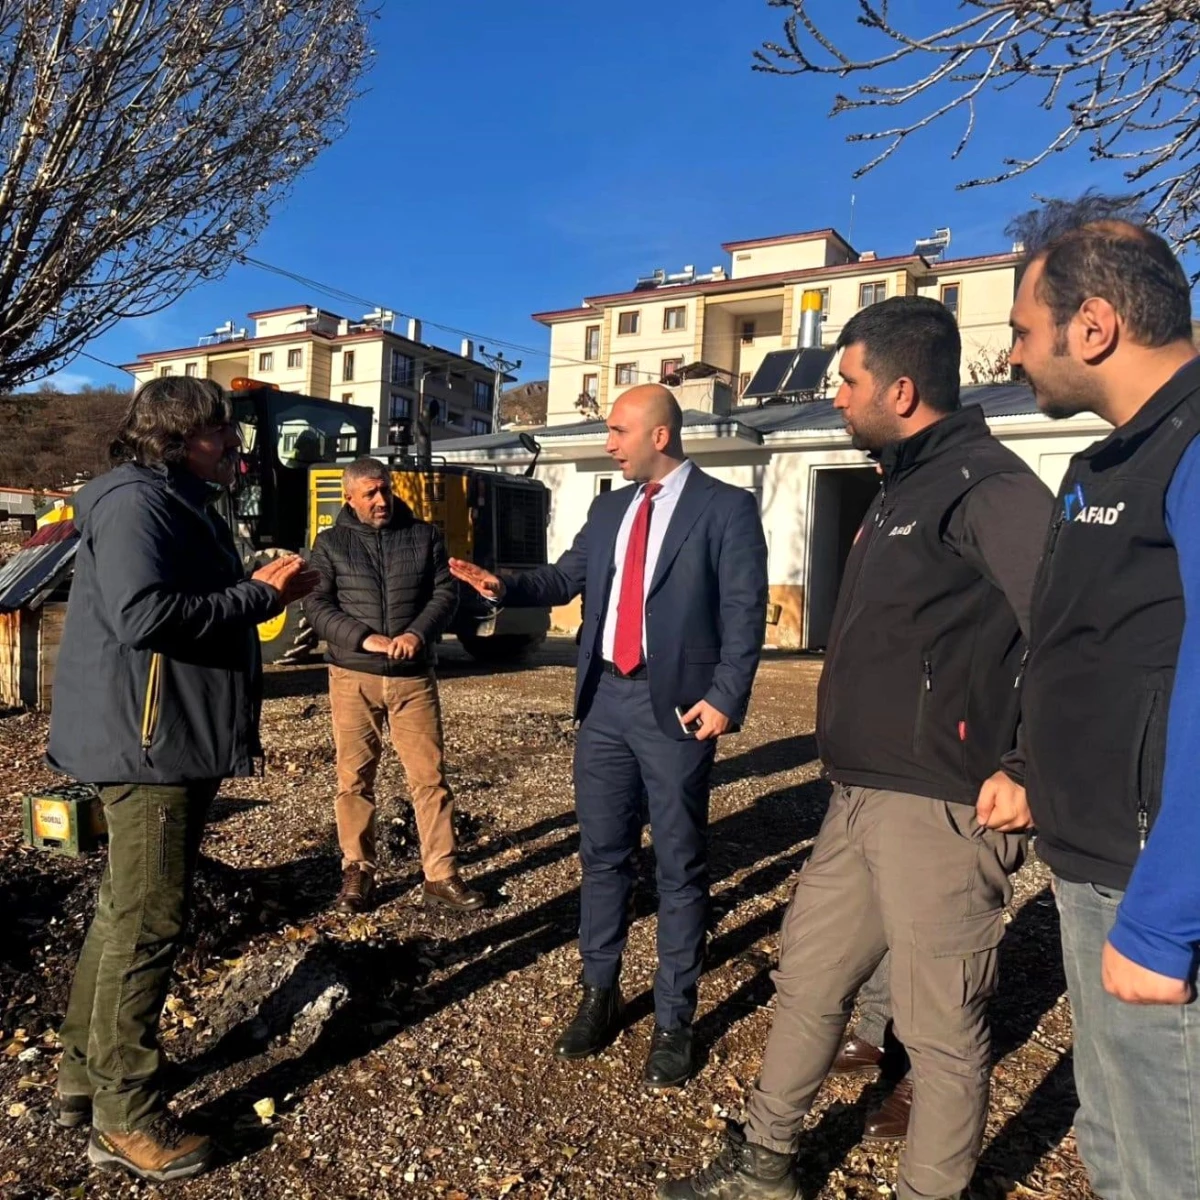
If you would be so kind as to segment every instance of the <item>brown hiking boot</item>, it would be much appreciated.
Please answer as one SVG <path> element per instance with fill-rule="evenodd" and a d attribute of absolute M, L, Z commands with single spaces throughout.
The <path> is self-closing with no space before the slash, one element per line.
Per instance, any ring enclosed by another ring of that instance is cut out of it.
<path fill-rule="evenodd" d="M 363 869 L 357 865 L 352 864 L 343 870 L 342 883 L 336 902 L 338 908 L 346 912 L 361 913 L 369 910 L 372 906 L 375 883 L 374 872 Z"/>
<path fill-rule="evenodd" d="M 421 893 L 418 898 L 420 902 L 440 905 L 461 913 L 473 912 L 482 908 L 486 901 L 482 893 L 469 888 L 459 876 L 456 874 L 445 880 L 434 882 L 426 880 Z"/>
<path fill-rule="evenodd" d="M 187 1132 L 182 1125 L 166 1114 L 161 1114 L 140 1129 L 127 1133 L 93 1130 L 88 1147 L 88 1159 L 93 1165 L 106 1170 L 124 1170 L 140 1178 L 156 1182 L 164 1182 L 199 1175 L 213 1165 L 213 1145 L 208 1137 Z"/>
<path fill-rule="evenodd" d="M 884 1063 L 885 1053 L 883 1049 L 857 1036 L 853 1031 L 843 1040 L 829 1074 L 852 1076 L 865 1075 L 876 1076 Z"/>
<path fill-rule="evenodd" d="M 906 1138 L 911 1114 L 913 1094 L 911 1075 L 905 1075 L 881 1103 L 867 1112 L 864 1131 L 864 1141 L 882 1143 L 902 1141 Z"/>

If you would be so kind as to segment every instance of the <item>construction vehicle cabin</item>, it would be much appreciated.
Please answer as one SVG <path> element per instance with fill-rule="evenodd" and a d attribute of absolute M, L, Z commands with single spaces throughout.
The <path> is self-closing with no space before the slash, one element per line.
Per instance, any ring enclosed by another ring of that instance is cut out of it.
<path fill-rule="evenodd" d="M 419 519 L 433 523 L 443 533 L 448 553 L 494 571 L 545 564 L 550 492 L 540 481 L 497 471 L 448 464 L 430 452 L 426 430 L 423 448 L 411 454 L 407 444 L 371 450 L 372 412 L 369 408 L 286 392 L 246 379 L 233 379 L 230 392 L 243 445 L 239 480 L 225 500 L 223 514 L 234 532 L 248 568 L 284 551 L 306 553 L 319 533 L 333 525 L 343 504 L 342 475 L 345 464 L 369 454 L 389 463 L 395 493 Z M 549 609 L 495 609 L 470 589 L 460 586 L 460 604 L 450 630 L 473 657 L 486 661 L 518 660 L 543 641 L 550 626 Z M 296 604 L 259 628 L 264 662 L 297 662 L 311 658 L 318 641 Z"/>

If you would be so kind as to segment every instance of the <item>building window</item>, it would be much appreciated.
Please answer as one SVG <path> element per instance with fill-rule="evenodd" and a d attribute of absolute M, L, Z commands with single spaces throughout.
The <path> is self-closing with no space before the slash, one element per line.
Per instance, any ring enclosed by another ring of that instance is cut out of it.
<path fill-rule="evenodd" d="M 687 329 L 687 310 L 685 306 L 677 307 L 669 307 L 664 310 L 663 331 Z"/>
<path fill-rule="evenodd" d="M 744 372 L 740 374 L 738 393 L 739 397 L 744 394 L 750 383 L 751 377 L 751 372 Z"/>
<path fill-rule="evenodd" d="M 637 334 L 640 329 L 640 310 L 621 312 L 618 316 L 618 334 L 623 335 L 630 335 Z"/>
<path fill-rule="evenodd" d="M 457 427 L 462 423 L 462 414 L 453 412 L 448 412 L 447 421 L 448 426 Z"/>
<path fill-rule="evenodd" d="M 600 349 L 601 327 L 597 325 L 588 325 L 585 330 L 585 342 L 584 357 L 586 361 L 594 361 L 599 359 Z"/>
<path fill-rule="evenodd" d="M 822 288 L 818 289 L 821 299 L 821 316 L 823 321 L 828 320 L 829 315 L 830 297 L 830 288 Z"/>
<path fill-rule="evenodd" d="M 611 492 L 613 480 L 611 476 L 602 476 L 597 478 L 596 493 L 597 495 Z"/>
<path fill-rule="evenodd" d="M 741 333 L 741 340 L 743 344 L 752 344 L 755 339 L 756 323 L 752 320 L 743 320 L 740 327 Z"/>
<path fill-rule="evenodd" d="M 668 377 L 676 375 L 683 365 L 683 361 L 680 357 L 662 360 L 661 365 L 661 382 L 667 382 Z"/>
<path fill-rule="evenodd" d="M 287 355 L 287 365 L 290 370 L 301 369 L 303 364 L 303 353 L 301 349 L 289 349 Z"/>
<path fill-rule="evenodd" d="M 394 349 L 391 353 L 391 383 L 403 386 L 412 386 L 414 374 L 415 361 L 412 357 Z"/>
<path fill-rule="evenodd" d="M 273 352 L 264 352 L 259 354 L 258 359 L 258 370 L 261 372 L 269 372 L 273 370 Z"/>
<path fill-rule="evenodd" d="M 957 282 L 952 284 L 946 284 L 941 287 L 941 302 L 947 308 L 957 321 L 959 316 L 959 308 L 960 286 Z"/>
<path fill-rule="evenodd" d="M 342 378 L 343 382 L 354 381 L 355 356 L 354 351 L 345 351 L 343 354 L 343 367 Z"/>
<path fill-rule="evenodd" d="M 617 363 L 615 370 L 615 381 L 617 385 L 631 385 L 636 383 L 637 363 Z"/>
<path fill-rule="evenodd" d="M 590 373 L 583 376 L 583 393 L 594 400 L 598 395 L 598 374 Z"/>
<path fill-rule="evenodd" d="M 886 281 L 875 281 L 867 283 L 860 284 L 859 308 L 863 308 L 876 303 L 882 302 L 887 297 L 887 286 Z"/>
<path fill-rule="evenodd" d="M 489 422 L 479 418 L 473 418 L 471 422 L 471 431 L 473 435 L 487 434 L 489 431 Z"/>
<path fill-rule="evenodd" d="M 408 397 L 397 393 L 392 393 L 390 397 L 390 420 L 406 419 L 411 417 L 412 400 Z"/>
<path fill-rule="evenodd" d="M 173 375 L 173 366 L 167 365 L 160 367 L 160 377 L 167 377 Z"/>
<path fill-rule="evenodd" d="M 185 364 L 185 376 L 190 377 L 198 377 L 199 364 L 193 362 Z"/>
<path fill-rule="evenodd" d="M 347 404 L 352 403 L 354 399 L 354 393 L 350 392 L 344 392 L 342 395 L 342 402 Z"/>
<path fill-rule="evenodd" d="M 492 408 L 493 392 L 493 385 L 490 381 L 476 380 L 473 385 L 473 404 L 476 409 L 485 412 L 490 412 Z"/>

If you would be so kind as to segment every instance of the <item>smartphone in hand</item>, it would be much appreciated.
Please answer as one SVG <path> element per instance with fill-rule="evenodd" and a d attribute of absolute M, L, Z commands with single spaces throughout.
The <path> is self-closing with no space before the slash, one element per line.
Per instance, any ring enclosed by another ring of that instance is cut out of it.
<path fill-rule="evenodd" d="M 675 714 L 683 731 L 690 736 L 694 736 L 700 728 L 702 724 L 702 719 L 698 717 L 694 718 L 691 722 L 684 722 L 684 711 L 681 706 L 676 706 L 674 710 Z"/>

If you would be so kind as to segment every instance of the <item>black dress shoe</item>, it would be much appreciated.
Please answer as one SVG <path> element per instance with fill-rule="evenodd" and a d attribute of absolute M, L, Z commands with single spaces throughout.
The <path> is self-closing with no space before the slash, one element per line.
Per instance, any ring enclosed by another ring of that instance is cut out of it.
<path fill-rule="evenodd" d="M 690 1025 L 667 1031 L 656 1024 L 643 1074 L 643 1081 L 649 1088 L 671 1088 L 683 1086 L 695 1072 L 696 1067 L 693 1044 L 693 1033 Z"/>
<path fill-rule="evenodd" d="M 596 1054 L 607 1046 L 619 1032 L 621 1021 L 621 999 L 618 987 L 604 988 L 585 985 L 581 1001 L 575 1017 L 555 1043 L 554 1052 L 557 1057 L 568 1060 L 580 1059 Z"/>

